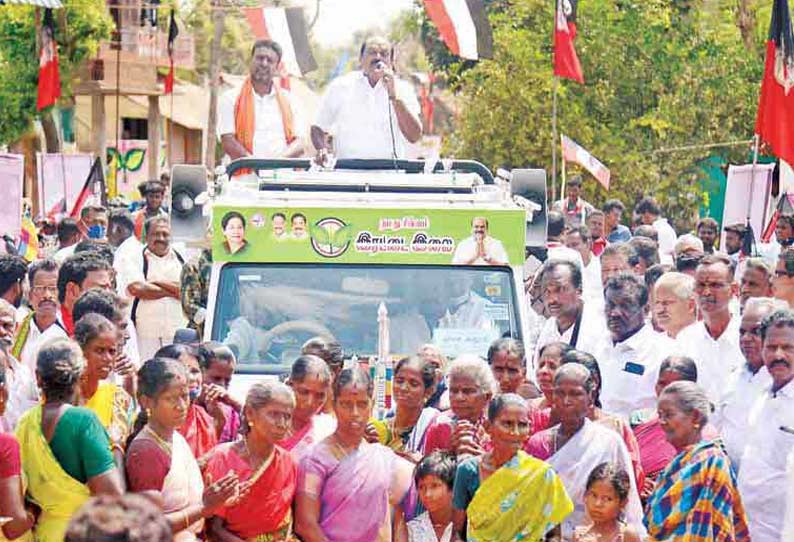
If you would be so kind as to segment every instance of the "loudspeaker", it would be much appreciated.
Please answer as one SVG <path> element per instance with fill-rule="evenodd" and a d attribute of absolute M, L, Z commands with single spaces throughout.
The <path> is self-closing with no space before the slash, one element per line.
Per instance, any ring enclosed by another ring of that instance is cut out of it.
<path fill-rule="evenodd" d="M 207 189 L 208 170 L 202 165 L 174 165 L 171 174 L 171 216 L 172 242 L 199 242 L 205 240 L 209 217 L 203 216 L 203 205 L 196 202 L 196 198 Z"/>
<path fill-rule="evenodd" d="M 532 222 L 527 222 L 525 247 L 541 247 L 545 248 L 547 236 L 547 181 L 545 169 L 513 169 L 510 183 L 511 195 L 522 197 L 535 203 L 541 207 L 539 211 L 534 212 Z"/>

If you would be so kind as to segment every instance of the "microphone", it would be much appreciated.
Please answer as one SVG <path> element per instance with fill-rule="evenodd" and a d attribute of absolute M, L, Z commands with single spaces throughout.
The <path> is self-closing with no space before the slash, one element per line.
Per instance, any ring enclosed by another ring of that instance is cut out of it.
<path fill-rule="evenodd" d="M 386 65 L 384 61 L 382 60 L 378 60 L 375 64 L 375 69 L 378 70 L 384 71 L 386 69 Z"/>

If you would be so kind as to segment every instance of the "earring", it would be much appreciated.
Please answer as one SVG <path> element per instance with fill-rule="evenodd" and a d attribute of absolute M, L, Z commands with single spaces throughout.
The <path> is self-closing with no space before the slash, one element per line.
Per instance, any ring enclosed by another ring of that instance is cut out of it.
<path fill-rule="evenodd" d="M 147 408 L 145 412 L 146 412 L 147 418 L 150 418 L 151 416 L 151 409 Z"/>
<path fill-rule="evenodd" d="M 254 427 L 254 423 L 252 422 L 248 422 L 248 424 L 249 428 L 253 428 Z"/>

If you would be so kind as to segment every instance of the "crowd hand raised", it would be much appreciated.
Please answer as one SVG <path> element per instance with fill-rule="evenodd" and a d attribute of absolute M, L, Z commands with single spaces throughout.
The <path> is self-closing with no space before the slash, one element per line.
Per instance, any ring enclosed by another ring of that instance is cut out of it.
<path fill-rule="evenodd" d="M 128 357 L 125 353 L 120 353 L 116 358 L 114 364 L 113 369 L 118 375 L 123 376 L 129 376 L 135 374 L 136 368 L 132 361 Z"/>
<path fill-rule="evenodd" d="M 240 493 L 240 483 L 236 473 L 230 472 L 205 488 L 202 499 L 205 512 L 210 512 L 224 505 L 228 502 L 239 497 Z"/>
<path fill-rule="evenodd" d="M 368 423 L 365 431 L 364 438 L 368 443 L 374 444 L 379 443 L 379 438 L 378 433 L 374 425 L 370 422 Z"/>

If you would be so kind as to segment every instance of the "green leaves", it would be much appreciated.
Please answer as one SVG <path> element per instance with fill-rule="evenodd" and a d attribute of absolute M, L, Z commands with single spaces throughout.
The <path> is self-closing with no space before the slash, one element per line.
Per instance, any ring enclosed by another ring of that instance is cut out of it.
<path fill-rule="evenodd" d="M 720 9 L 716 0 L 694 1 L 678 3 L 667 0 L 592 0 L 579 3 L 576 49 L 583 66 L 586 85 L 561 80 L 558 98 L 559 130 L 583 145 L 611 169 L 613 184 L 609 194 L 586 174 L 585 196 L 595 204 L 616 196 L 630 206 L 644 193 L 656 194 L 667 215 L 681 221 L 679 227 L 691 224 L 693 204 L 702 200 L 700 182 L 705 176 L 698 164 L 714 154 L 733 161 L 746 161 L 749 149 L 740 147 L 679 152 L 657 152 L 662 149 L 751 138 L 764 59 L 745 47 L 732 10 Z M 447 154 L 479 160 L 492 167 L 545 167 L 551 174 L 552 136 L 552 39 L 554 2 L 546 0 L 516 0 L 489 12 L 494 31 L 495 60 L 480 62 L 466 71 L 436 55 L 428 55 L 460 91 L 461 114 L 455 130 L 445 137 Z M 758 26 L 767 27 L 769 18 L 758 10 Z M 758 51 L 762 51 L 763 32 L 759 32 Z"/>
<path fill-rule="evenodd" d="M 313 224 L 310 224 L 310 234 L 317 244 L 327 246 L 331 246 L 331 236 L 330 232 L 327 228 Z"/>

